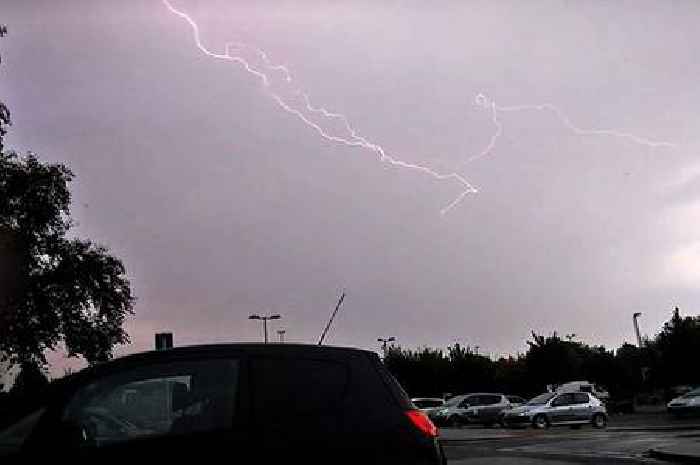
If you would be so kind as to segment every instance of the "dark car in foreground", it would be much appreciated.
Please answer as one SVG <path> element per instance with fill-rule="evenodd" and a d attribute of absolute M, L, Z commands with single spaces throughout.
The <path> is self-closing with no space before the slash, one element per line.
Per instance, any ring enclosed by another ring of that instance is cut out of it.
<path fill-rule="evenodd" d="M 0 433 L 1 463 L 33 463 L 41 459 L 69 463 L 127 463 L 152 457 L 162 463 L 193 463 L 221 458 L 234 463 L 342 463 L 425 464 L 444 465 L 445 460 L 435 427 L 423 412 L 417 410 L 374 353 L 353 349 L 285 344 L 231 344 L 180 348 L 134 355 L 89 368 L 53 383 L 48 395 L 32 413 Z"/>
<path fill-rule="evenodd" d="M 531 426 L 535 428 L 542 429 L 550 426 L 567 425 L 574 427 L 589 424 L 596 428 L 604 428 L 607 424 L 607 412 L 603 402 L 586 392 L 577 392 L 575 393 L 544 393 L 532 399 L 525 405 L 508 410 L 503 417 L 503 421 L 506 426 Z"/>

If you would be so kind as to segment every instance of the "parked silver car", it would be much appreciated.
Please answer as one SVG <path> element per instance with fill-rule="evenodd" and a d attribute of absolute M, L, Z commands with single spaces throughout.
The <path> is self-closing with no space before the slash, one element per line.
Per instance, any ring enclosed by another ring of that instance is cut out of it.
<path fill-rule="evenodd" d="M 580 425 L 589 424 L 596 428 L 604 428 L 607 424 L 607 412 L 604 403 L 589 393 L 581 392 L 573 393 L 548 393 L 542 394 L 532 399 L 527 404 L 506 411 L 503 417 L 503 421 L 506 426 L 514 426 L 519 425 L 524 426 L 531 425 L 535 428 L 541 429 L 556 425 L 570 425 L 574 427 L 580 427 Z"/>
<path fill-rule="evenodd" d="M 512 407 L 508 397 L 501 394 L 487 393 L 473 393 L 452 398 L 447 401 L 443 408 L 434 411 L 431 418 L 436 424 L 447 426 L 459 426 L 470 423 L 474 423 L 486 425 L 492 425 L 499 422 L 504 411 Z"/>
<path fill-rule="evenodd" d="M 687 415 L 700 415 L 700 388 L 689 391 L 681 396 L 675 398 L 668 403 L 667 406 L 668 412 L 678 416 Z"/>

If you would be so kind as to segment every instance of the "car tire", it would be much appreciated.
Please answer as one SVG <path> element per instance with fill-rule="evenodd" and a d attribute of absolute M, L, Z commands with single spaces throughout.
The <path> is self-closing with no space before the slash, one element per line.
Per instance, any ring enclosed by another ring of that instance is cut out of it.
<path fill-rule="evenodd" d="M 604 414 L 600 413 L 594 415 L 591 422 L 593 427 L 597 429 L 602 429 L 606 427 L 607 425 L 607 418 Z"/>
<path fill-rule="evenodd" d="M 533 428 L 538 429 L 544 429 L 549 427 L 550 425 L 549 421 L 546 416 L 547 415 L 542 414 L 538 414 L 533 418 L 532 423 Z"/>

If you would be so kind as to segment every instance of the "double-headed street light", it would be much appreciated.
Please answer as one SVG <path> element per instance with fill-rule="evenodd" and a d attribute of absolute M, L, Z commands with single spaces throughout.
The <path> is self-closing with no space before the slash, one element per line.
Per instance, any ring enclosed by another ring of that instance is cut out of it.
<path fill-rule="evenodd" d="M 249 316 L 249 320 L 261 320 L 263 323 L 264 341 L 267 345 L 268 341 L 267 322 L 269 320 L 276 320 L 281 318 L 280 314 L 267 315 L 263 315 L 253 314 Z"/>
<path fill-rule="evenodd" d="M 392 336 L 393 337 L 383 338 L 378 338 L 377 341 L 382 343 L 382 349 L 385 354 L 387 350 L 387 345 L 389 342 L 393 342 L 397 339 L 396 338 Z"/>

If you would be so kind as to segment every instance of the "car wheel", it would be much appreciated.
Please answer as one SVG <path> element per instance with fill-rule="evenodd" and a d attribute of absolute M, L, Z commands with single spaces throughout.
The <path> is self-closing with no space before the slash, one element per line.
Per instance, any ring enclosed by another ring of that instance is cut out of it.
<path fill-rule="evenodd" d="M 601 429 L 606 427 L 607 425 L 607 418 L 604 414 L 600 413 L 593 415 L 592 422 L 592 424 L 594 428 L 596 428 Z"/>
<path fill-rule="evenodd" d="M 548 427 L 549 426 L 549 422 L 547 418 L 544 414 L 539 414 L 534 417 L 532 422 L 532 426 L 537 429 L 544 429 Z"/>

